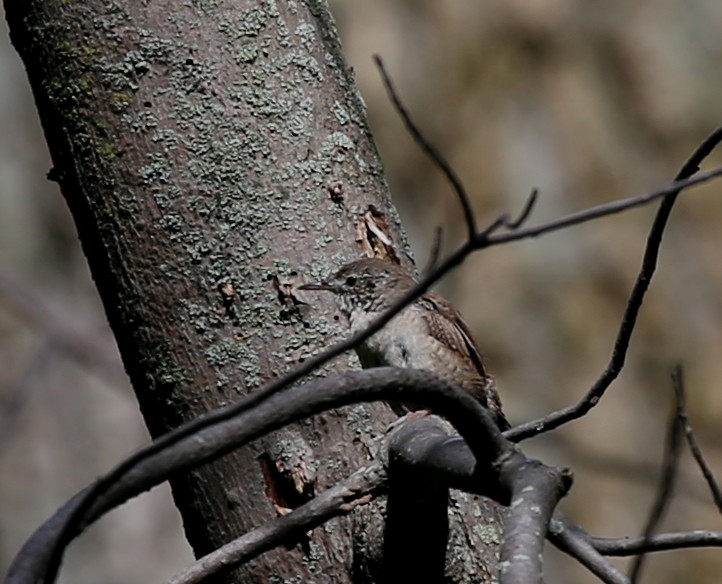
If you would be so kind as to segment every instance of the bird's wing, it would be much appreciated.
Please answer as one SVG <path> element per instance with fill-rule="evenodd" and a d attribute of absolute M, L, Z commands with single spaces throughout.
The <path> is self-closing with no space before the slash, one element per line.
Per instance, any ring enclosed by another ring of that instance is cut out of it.
<path fill-rule="evenodd" d="M 475 338 L 457 310 L 444 298 L 432 293 L 422 296 L 419 300 L 420 305 L 424 308 L 424 316 L 429 328 L 429 333 L 439 341 L 471 361 L 482 378 L 488 378 L 489 374 L 487 372 Z M 449 322 L 453 326 L 447 326 Z"/>
<path fill-rule="evenodd" d="M 462 318 L 459 312 L 444 298 L 433 293 L 429 293 L 419 298 L 419 304 L 424 310 L 424 315 L 430 335 L 473 363 L 478 375 L 464 380 L 467 390 L 492 412 L 497 424 L 502 431 L 511 427 L 503 412 L 501 403 L 493 377 L 487 371 L 474 336 Z"/>

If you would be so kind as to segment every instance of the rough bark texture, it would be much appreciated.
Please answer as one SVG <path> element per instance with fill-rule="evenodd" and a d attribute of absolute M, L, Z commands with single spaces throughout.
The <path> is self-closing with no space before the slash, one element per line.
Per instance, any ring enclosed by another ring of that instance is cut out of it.
<path fill-rule="evenodd" d="M 281 284 L 296 273 L 310 279 L 325 275 L 345 260 L 361 255 L 355 224 L 371 204 L 384 212 L 398 251 L 407 249 L 365 121 L 364 109 L 343 61 L 326 5 L 318 1 L 260 2 L 245 1 L 147 2 L 38 0 L 26 2 L 5 2 L 13 42 L 25 62 L 54 163 L 53 173 L 74 215 L 80 237 L 148 427 L 154 437 L 203 412 L 233 400 L 327 345 L 343 329 L 333 307 L 320 299 L 312 311 L 284 297 Z M 277 514 L 276 506 L 294 506 L 361 466 L 370 456 L 373 438 L 390 420 L 386 407 L 353 407 L 305 422 L 171 482 L 187 536 L 198 556 Z M 235 581 L 282 581 L 342 582 L 374 572 L 365 561 L 365 532 L 358 519 L 333 522 L 290 550 L 275 550 L 234 575 Z M 494 556 L 494 512 L 479 519 L 490 527 L 468 526 L 466 535 L 451 536 L 460 546 L 451 551 L 460 579 L 476 572 Z M 459 515 L 460 507 L 451 505 L 451 516 Z"/>

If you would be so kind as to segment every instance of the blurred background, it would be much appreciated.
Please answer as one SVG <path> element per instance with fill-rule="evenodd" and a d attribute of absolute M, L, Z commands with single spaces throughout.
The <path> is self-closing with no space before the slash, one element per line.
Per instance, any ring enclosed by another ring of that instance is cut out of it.
<path fill-rule="evenodd" d="M 670 180 L 695 146 L 722 123 L 722 4 L 714 0 L 655 0 L 591 2 L 580 0 L 396 0 L 330 1 L 349 63 L 353 66 L 388 177 L 420 266 L 424 264 L 435 227 L 444 227 L 444 250 L 451 251 L 465 234 L 458 203 L 440 174 L 414 145 L 388 101 L 370 56 L 381 54 L 415 120 L 463 178 L 481 225 L 503 212 L 518 212 L 533 187 L 541 189 L 532 224 L 587 207 L 660 187 Z M 55 184 L 44 179 L 51 165 L 23 68 L 9 41 L 3 18 L 0 34 L 0 417 L 0 573 L 4 573 L 23 540 L 68 497 L 145 440 L 147 434 L 122 368 L 67 210 Z M 672 398 L 670 372 L 674 363 L 684 363 L 691 420 L 714 470 L 722 477 L 722 390 L 722 184 L 714 183 L 682 195 L 666 233 L 657 274 L 641 314 L 624 372 L 590 415 L 550 435 L 527 442 L 527 451 L 549 463 L 572 467 L 577 480 L 562 509 L 596 536 L 638 535 L 644 524 L 656 490 Z M 512 422 L 526 421 L 574 402 L 589 388 L 606 365 L 626 300 L 636 275 L 655 208 L 648 207 L 547 236 L 477 253 L 439 287 L 457 305 L 478 335 Z M 61 581 L 78 583 L 103 582 L 162 582 L 192 559 L 167 489 L 157 489 L 115 512 L 72 546 Z M 685 451 L 674 499 L 662 530 L 722 529 L 699 471 Z M 722 571 L 722 551 L 711 549 L 662 553 L 650 557 L 644 577 L 648 582 L 717 582 Z M 549 547 L 547 577 L 557 581 L 596 582 L 595 578 Z M 722 155 L 713 155 L 706 166 L 722 164 Z"/>

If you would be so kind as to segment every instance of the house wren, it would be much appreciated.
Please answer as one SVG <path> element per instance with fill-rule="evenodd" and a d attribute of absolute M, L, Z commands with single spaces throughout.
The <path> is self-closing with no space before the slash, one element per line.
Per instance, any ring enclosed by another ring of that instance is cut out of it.
<path fill-rule="evenodd" d="M 454 381 L 488 408 L 500 429 L 504 430 L 510 427 L 503 413 L 494 380 L 487 372 L 474 337 L 458 311 L 445 298 L 433 293 L 428 293 L 421 296 L 397 315 L 381 330 L 359 345 L 356 350 L 363 368 L 390 366 L 427 370 Z M 415 285 L 415 280 L 409 272 L 395 263 L 373 258 L 349 262 L 324 282 L 299 286 L 305 290 L 325 290 L 334 293 L 340 310 L 347 316 L 353 332 L 362 330 L 403 294 Z M 409 405 L 390 403 L 399 416 L 409 411 Z"/>

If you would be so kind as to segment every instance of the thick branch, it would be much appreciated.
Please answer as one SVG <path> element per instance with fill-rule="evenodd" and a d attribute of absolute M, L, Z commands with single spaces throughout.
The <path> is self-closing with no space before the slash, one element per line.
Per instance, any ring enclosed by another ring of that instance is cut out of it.
<path fill-rule="evenodd" d="M 543 545 L 546 538 L 548 525 L 559 501 L 565 495 L 572 483 L 572 477 L 569 471 L 550 468 L 536 461 L 526 460 L 519 465 L 519 461 L 507 461 L 501 467 L 502 477 L 507 474 L 509 478 L 505 481 L 512 484 L 511 501 L 504 527 L 504 535 L 501 546 L 500 581 L 504 584 L 541 583 L 543 571 L 542 556 Z"/>
<path fill-rule="evenodd" d="M 332 408 L 364 401 L 396 399 L 420 404 L 447 418 L 467 442 L 477 460 L 492 462 L 508 449 L 508 442 L 502 438 L 487 411 L 475 399 L 452 383 L 427 372 L 405 369 L 380 368 L 345 373 L 290 388 L 286 392 L 272 396 L 248 410 L 231 406 L 225 409 L 239 414 L 233 415 L 208 414 L 214 420 L 201 430 L 173 444 L 160 447 L 153 443 L 127 459 L 98 481 L 109 487 L 101 491 L 90 488 L 78 494 L 35 532 L 18 555 L 8 575 L 7 584 L 31 584 L 43 577 L 54 549 L 63 550 L 70 536 L 74 537 L 86 526 L 114 507 L 161 482 L 174 473 L 192 468 L 222 455 L 282 426 Z M 253 394 L 244 401 L 255 401 Z"/>
<path fill-rule="evenodd" d="M 314 319 L 310 322 L 273 288 L 274 279 L 314 267 L 326 271 L 337 259 L 358 254 L 353 210 L 374 207 L 387 217 L 388 234 L 400 248 L 406 241 L 396 218 L 355 85 L 346 67 L 327 5 L 317 0 L 293 2 L 125 2 L 45 0 L 4 2 L 12 41 L 23 58 L 53 160 L 53 172 L 73 215 L 88 262 L 151 435 L 155 437 L 252 390 L 307 356 L 306 341 L 339 331 L 337 326 Z M 189 542 L 198 555 L 224 543 L 224 533 L 242 533 L 268 516 L 261 464 L 246 450 L 199 472 L 174 476 L 171 484 Z M 293 429 L 298 441 L 280 443 L 272 436 L 260 448 L 291 457 L 300 452 L 329 463 L 318 475 L 319 484 L 334 484 L 343 469 L 365 465 L 366 450 L 340 415 Z M 282 567 L 266 557 L 234 577 L 236 581 L 257 581 L 258 575 L 283 577 L 294 570 L 308 580 L 313 569 L 319 583 L 352 579 L 348 570 L 354 543 L 346 530 L 320 534 L 314 567 L 298 556 Z M 386 408 L 369 409 L 370 418 L 363 431 L 384 431 Z M 248 492 L 244 505 L 226 505 L 229 493 Z M 343 200 L 331 196 L 329 184 L 337 184 Z M 97 487 L 96 494 L 112 485 L 113 478 Z M 85 504 L 78 504 L 74 513 L 84 514 Z"/>
<path fill-rule="evenodd" d="M 528 458 L 516 448 L 508 448 L 493 468 L 476 462 L 470 450 L 461 440 L 449 436 L 447 431 L 437 420 L 425 418 L 407 422 L 391 439 L 391 455 L 417 484 L 460 488 L 491 497 L 503 504 L 509 504 L 509 511 L 504 526 L 503 541 L 500 554 L 500 582 L 538 582 L 542 572 L 541 554 L 549 520 L 558 502 L 571 485 L 571 475 L 566 471 L 549 467 Z M 432 561 L 443 549 L 437 540 L 435 549 L 426 550 L 430 558 L 422 557 L 417 559 L 412 569 L 409 565 L 410 558 L 399 560 L 393 556 L 391 561 L 398 562 L 398 573 L 403 573 L 403 569 L 421 573 L 419 565 L 426 566 L 428 576 L 438 564 Z M 406 532 L 401 525 L 394 525 L 395 518 L 389 513 L 390 528 L 395 530 L 392 536 L 409 538 L 412 542 L 424 535 L 432 527 L 424 524 L 427 508 L 423 506 L 424 512 L 420 524 Z"/>
<path fill-rule="evenodd" d="M 423 471 L 424 480 L 439 482 L 448 488 L 461 490 L 488 497 L 504 505 L 508 505 L 508 494 L 501 489 L 498 482 L 498 471 L 487 465 L 477 464 L 477 459 L 462 437 L 451 433 L 448 425 L 435 416 L 428 416 L 420 419 L 410 420 L 401 425 L 390 437 L 389 442 L 390 455 L 402 460 L 405 466 L 414 468 L 418 471 Z"/>
<path fill-rule="evenodd" d="M 389 451 L 389 490 L 386 509 L 386 519 L 384 531 L 383 566 L 384 581 L 389 583 L 406 581 L 411 582 L 442 582 L 444 578 L 446 552 L 449 530 L 449 524 L 447 508 L 449 493 L 445 481 L 427 480 L 422 466 L 418 464 L 413 454 L 446 437 L 447 433 L 433 421 L 421 419 L 415 424 L 411 421 L 406 423 L 411 429 L 403 428 L 391 436 Z"/>

